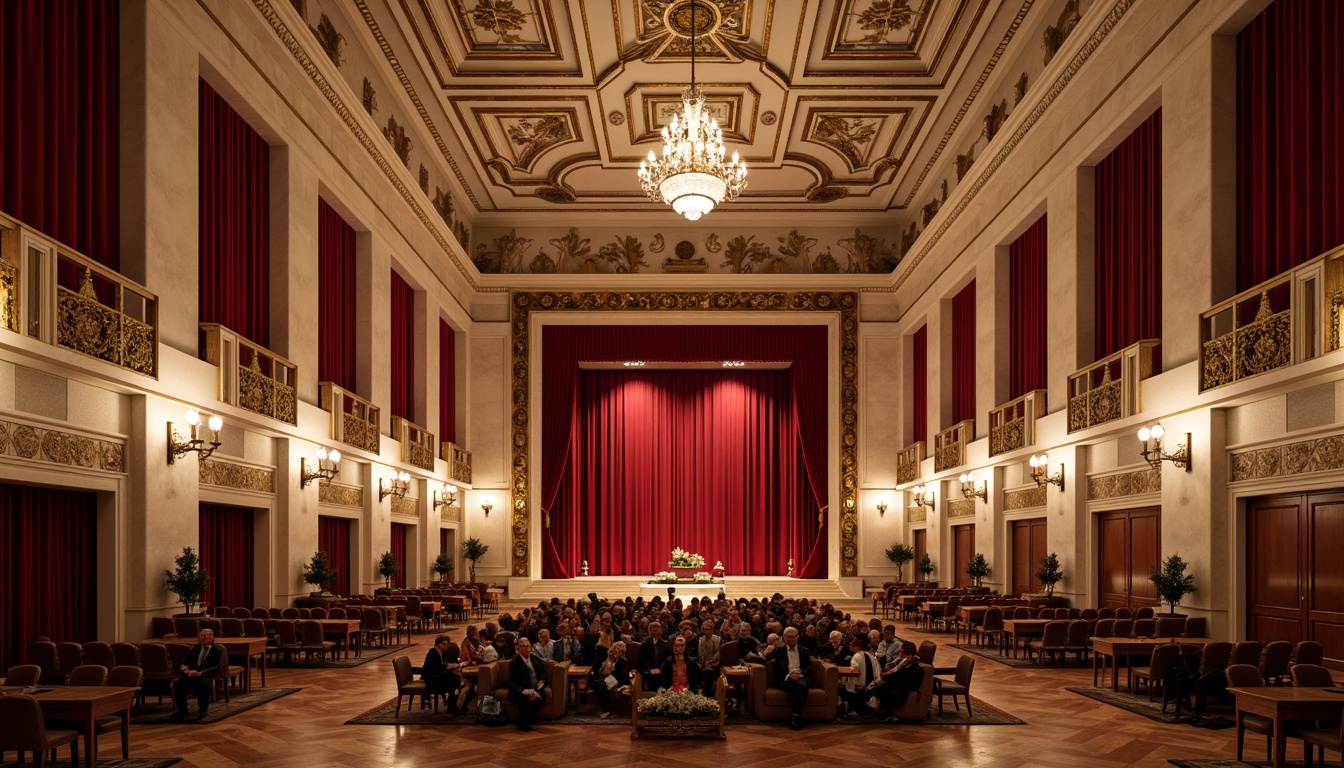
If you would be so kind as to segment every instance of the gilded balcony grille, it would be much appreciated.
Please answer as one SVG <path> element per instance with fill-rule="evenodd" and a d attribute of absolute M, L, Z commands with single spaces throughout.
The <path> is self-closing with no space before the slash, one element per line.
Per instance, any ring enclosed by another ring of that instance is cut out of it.
<path fill-rule="evenodd" d="M 435 436 L 423 428 L 401 417 L 392 416 L 393 433 L 403 447 L 401 461 L 432 472 L 435 468 Z"/>
<path fill-rule="evenodd" d="M 1068 431 L 1073 432 L 1133 415 L 1140 410 L 1140 382 L 1157 372 L 1160 349 L 1160 339 L 1148 339 L 1133 344 L 1069 376 Z"/>
<path fill-rule="evenodd" d="M 1041 389 L 1030 392 L 990 412 L 989 445 L 989 454 L 993 456 L 1013 451 L 1035 444 L 1035 422 L 1046 414 L 1046 390 Z"/>
<path fill-rule="evenodd" d="M 920 477 L 922 461 L 926 458 L 925 453 L 925 441 L 918 441 L 902 449 L 897 456 L 897 484 L 905 484 L 913 482 Z"/>
<path fill-rule="evenodd" d="M 331 420 L 331 439 L 376 455 L 381 451 L 380 408 L 331 382 L 319 382 L 321 407 L 329 412 Z"/>
<path fill-rule="evenodd" d="M 445 441 L 441 443 L 442 458 L 448 463 L 449 480 L 459 485 L 470 486 L 472 478 L 472 456 L 471 452 L 453 443 Z"/>
<path fill-rule="evenodd" d="M 10 330 L 15 332 L 19 332 L 19 271 L 17 265 L 0 259 L 0 329 Z"/>
<path fill-rule="evenodd" d="M 935 436 L 934 468 L 937 473 L 960 466 L 966 462 L 965 451 L 967 445 L 974 437 L 974 419 L 968 419 L 954 425 Z"/>
<path fill-rule="evenodd" d="M 219 396 L 222 401 L 255 413 L 290 424 L 297 424 L 297 366 L 289 361 L 250 341 L 223 325 L 203 322 L 200 326 L 200 357 L 219 369 Z"/>

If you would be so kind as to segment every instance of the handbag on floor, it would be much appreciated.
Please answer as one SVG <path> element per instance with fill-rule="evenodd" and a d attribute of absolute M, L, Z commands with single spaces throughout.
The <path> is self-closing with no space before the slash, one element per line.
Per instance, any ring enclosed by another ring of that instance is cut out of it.
<path fill-rule="evenodd" d="M 479 724 L 497 726 L 505 724 L 506 718 L 502 704 L 496 697 L 489 695 L 483 695 L 478 699 L 476 719 Z"/>

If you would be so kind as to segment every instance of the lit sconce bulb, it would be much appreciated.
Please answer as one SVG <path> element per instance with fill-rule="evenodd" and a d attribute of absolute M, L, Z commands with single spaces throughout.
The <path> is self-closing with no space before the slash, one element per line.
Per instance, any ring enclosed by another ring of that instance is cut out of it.
<path fill-rule="evenodd" d="M 331 450 L 328 455 L 330 460 L 334 463 L 339 463 L 341 460 L 341 456 L 340 452 L 336 450 Z"/>
<path fill-rule="evenodd" d="M 209 428 L 214 432 L 219 432 L 222 428 L 222 418 L 217 415 L 212 415 L 208 421 Z"/>
<path fill-rule="evenodd" d="M 1155 439 L 1159 440 L 1163 439 L 1165 432 L 1164 428 L 1160 424 L 1154 424 L 1151 429 L 1151 436 Z"/>
<path fill-rule="evenodd" d="M 328 459 L 329 455 L 327 449 L 324 447 L 320 447 L 317 452 L 317 457 L 320 461 Z"/>
<path fill-rule="evenodd" d="M 1150 439 L 1151 433 L 1150 429 L 1147 427 L 1142 427 L 1138 432 L 1137 438 L 1141 441 L 1146 442 Z"/>
<path fill-rule="evenodd" d="M 198 426 L 200 423 L 200 413 L 195 409 L 188 409 L 185 415 L 185 419 L 188 424 L 192 426 Z"/>
<path fill-rule="evenodd" d="M 1033 454 L 1029 459 L 1029 466 L 1034 469 L 1040 466 L 1039 457 Z"/>

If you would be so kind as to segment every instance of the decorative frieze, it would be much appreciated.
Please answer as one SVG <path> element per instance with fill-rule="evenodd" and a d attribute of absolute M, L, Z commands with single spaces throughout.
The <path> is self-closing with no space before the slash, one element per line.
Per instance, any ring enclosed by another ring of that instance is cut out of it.
<path fill-rule="evenodd" d="M 1006 512 L 1018 511 L 1027 509 L 1042 508 L 1046 506 L 1046 489 L 1042 486 L 1033 486 L 1016 490 L 1006 491 L 1004 495 L 1004 508 Z"/>
<path fill-rule="evenodd" d="M 950 519 L 969 517 L 974 517 L 976 508 L 976 499 L 962 499 L 949 501 L 947 516 Z"/>
<path fill-rule="evenodd" d="M 319 503 L 323 504 L 359 508 L 363 508 L 363 489 L 358 486 L 330 482 L 332 483 L 318 483 Z"/>
<path fill-rule="evenodd" d="M 1325 471 L 1336 471 L 1344 467 L 1344 434 L 1322 437 L 1273 447 L 1236 452 L 1231 455 L 1231 482 L 1282 477 Z"/>
<path fill-rule="evenodd" d="M 391 496 L 391 513 L 395 516 L 414 517 L 418 517 L 418 511 L 419 499 L 412 497 L 405 497 Z"/>
<path fill-rule="evenodd" d="M 15 421 L 0 420 L 0 455 L 34 461 L 119 473 L 124 472 L 124 443 L 68 432 L 51 429 Z"/>
<path fill-rule="evenodd" d="M 1157 493 L 1161 493 L 1161 474 L 1158 468 L 1147 467 L 1133 471 L 1087 477 L 1087 496 L 1090 501 L 1095 501 L 1132 496 Z"/>
<path fill-rule="evenodd" d="M 461 523 L 461 508 L 456 505 L 445 505 L 440 508 L 441 521 L 445 523 Z"/>
<path fill-rule="evenodd" d="M 907 523 L 921 523 L 927 521 L 927 507 L 921 505 L 919 506 L 912 506 L 907 508 Z"/>
<path fill-rule="evenodd" d="M 199 462 L 199 484 L 270 494 L 275 493 L 275 470 L 232 463 L 215 459 L 204 459 Z"/>

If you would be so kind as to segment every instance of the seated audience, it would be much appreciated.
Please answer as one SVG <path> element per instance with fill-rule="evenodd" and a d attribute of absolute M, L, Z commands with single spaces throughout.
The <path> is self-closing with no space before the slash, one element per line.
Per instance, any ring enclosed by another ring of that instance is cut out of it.
<path fill-rule="evenodd" d="M 923 681 L 924 670 L 919 662 L 916 645 L 912 642 L 906 641 L 900 646 L 897 662 L 883 670 L 881 674 L 881 682 L 877 689 L 875 698 L 882 709 L 892 713 L 900 709 L 905 703 L 910 693 L 918 691 Z M 888 722 L 894 718 L 888 717 Z"/>
<path fill-rule="evenodd" d="M 624 657 L 626 646 L 623 641 L 615 641 L 608 650 L 605 660 L 591 669 L 589 687 L 599 701 L 599 717 L 604 719 L 610 716 L 612 694 L 624 689 L 628 691 L 631 682 L 626 660 Z"/>
<path fill-rule="evenodd" d="M 790 724 L 791 729 L 800 730 L 802 721 L 802 714 L 806 704 L 809 684 L 811 676 L 811 660 L 809 651 L 799 644 L 799 634 L 796 627 L 791 626 L 784 630 L 784 646 L 776 649 L 772 655 L 772 662 L 775 666 L 775 686 L 789 692 L 793 700 L 793 712 Z"/>

